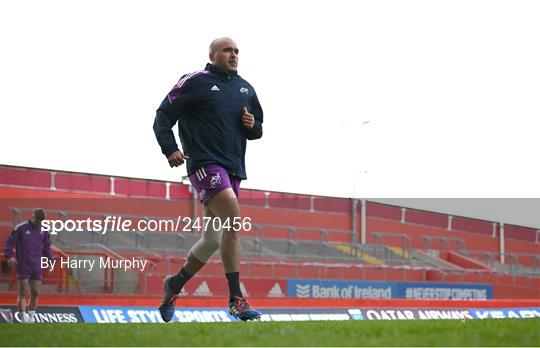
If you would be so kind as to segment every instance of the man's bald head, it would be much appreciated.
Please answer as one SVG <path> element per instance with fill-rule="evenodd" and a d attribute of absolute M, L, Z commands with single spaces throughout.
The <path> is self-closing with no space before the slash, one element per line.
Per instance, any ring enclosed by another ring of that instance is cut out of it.
<path fill-rule="evenodd" d="M 222 38 L 217 38 L 212 41 L 209 47 L 209 54 L 215 53 L 219 46 L 225 43 L 231 42 L 234 43 L 234 42 L 235 41 L 228 37 L 220 37 Z"/>
<path fill-rule="evenodd" d="M 209 58 L 212 63 L 217 67 L 227 73 L 236 72 L 237 68 L 238 60 L 238 55 L 239 51 L 235 42 L 231 39 L 227 37 L 217 38 L 218 39 L 213 40 L 209 47 Z"/>

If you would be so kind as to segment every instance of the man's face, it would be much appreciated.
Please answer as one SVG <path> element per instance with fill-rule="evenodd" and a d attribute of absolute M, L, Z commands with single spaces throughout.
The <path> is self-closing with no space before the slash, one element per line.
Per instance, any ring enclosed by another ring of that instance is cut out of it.
<path fill-rule="evenodd" d="M 225 39 L 217 43 L 216 51 L 210 54 L 210 59 L 212 63 L 222 70 L 226 72 L 234 72 L 237 70 L 238 60 L 238 55 L 239 51 L 237 47 L 235 42 L 229 39 Z"/>

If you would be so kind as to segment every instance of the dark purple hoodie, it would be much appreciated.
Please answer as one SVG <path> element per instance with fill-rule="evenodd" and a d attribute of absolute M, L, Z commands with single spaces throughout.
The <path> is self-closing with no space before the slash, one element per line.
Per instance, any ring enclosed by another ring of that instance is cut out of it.
<path fill-rule="evenodd" d="M 4 243 L 4 252 L 6 259 L 15 256 L 17 261 L 16 266 L 17 273 L 30 272 L 41 270 L 41 257 L 46 256 L 50 261 L 52 258 L 50 237 L 48 232 L 42 230 L 41 226 L 34 226 L 29 220 L 16 226 Z"/>

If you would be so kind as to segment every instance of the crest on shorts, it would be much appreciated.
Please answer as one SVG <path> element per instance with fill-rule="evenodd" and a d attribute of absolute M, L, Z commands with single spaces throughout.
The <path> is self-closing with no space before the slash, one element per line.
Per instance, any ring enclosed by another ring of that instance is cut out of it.
<path fill-rule="evenodd" d="M 213 189 L 214 188 L 219 184 L 221 184 L 221 177 L 219 173 L 217 173 L 211 177 L 210 185 Z"/>

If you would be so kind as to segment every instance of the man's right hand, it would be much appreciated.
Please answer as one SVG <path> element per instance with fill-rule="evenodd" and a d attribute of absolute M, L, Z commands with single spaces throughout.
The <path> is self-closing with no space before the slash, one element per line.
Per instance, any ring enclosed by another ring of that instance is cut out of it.
<path fill-rule="evenodd" d="M 16 261 L 15 257 L 11 257 L 7 260 L 9 267 L 14 268 L 15 268 L 16 262 Z"/>
<path fill-rule="evenodd" d="M 189 159 L 189 156 L 185 155 L 179 150 L 177 150 L 168 157 L 168 161 L 170 166 L 173 167 L 181 166 L 185 161 L 185 160 Z"/>

